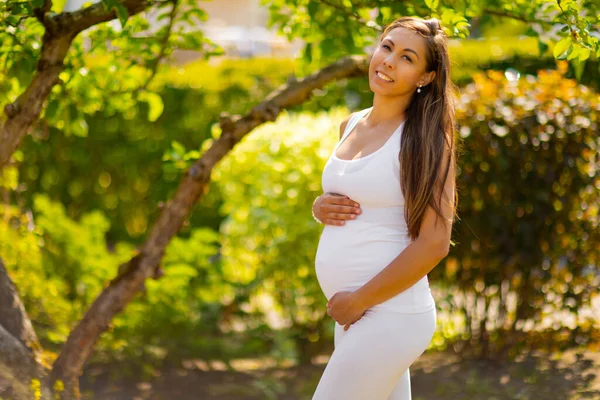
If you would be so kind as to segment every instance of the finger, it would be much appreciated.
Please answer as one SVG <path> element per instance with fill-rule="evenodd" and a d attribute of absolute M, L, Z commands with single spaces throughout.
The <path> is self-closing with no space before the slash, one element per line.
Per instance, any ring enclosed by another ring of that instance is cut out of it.
<path fill-rule="evenodd" d="M 362 212 L 361 208 L 356 206 L 348 205 L 324 204 L 320 205 L 320 211 L 324 217 L 335 218 L 334 214 L 343 214 L 343 217 L 346 219 L 350 216 L 361 214 Z"/>
<path fill-rule="evenodd" d="M 329 225 L 333 225 L 340 226 L 345 224 L 346 223 L 342 220 L 340 220 L 328 218 L 327 219 L 323 219 L 324 224 Z"/>
<path fill-rule="evenodd" d="M 359 203 L 351 199 L 347 196 L 333 193 L 329 193 L 321 196 L 324 204 L 328 204 L 345 205 L 355 207 L 360 207 Z"/>
<path fill-rule="evenodd" d="M 351 220 L 356 218 L 356 215 L 353 213 L 334 213 L 332 212 L 327 215 L 328 218 L 340 220 Z"/>
<path fill-rule="evenodd" d="M 329 307 L 331 307 L 332 303 L 333 305 L 334 300 L 336 297 L 338 293 L 336 293 L 328 300 L 327 305 Z"/>
<path fill-rule="evenodd" d="M 358 214 L 356 213 L 361 210 L 360 209 L 355 207 L 344 205 L 335 205 L 328 207 L 331 208 L 331 212 L 337 213 L 340 214 L 346 214 L 346 216 Z"/>
<path fill-rule="evenodd" d="M 340 225 L 344 222 L 348 220 L 351 220 L 356 219 L 349 216 L 352 214 L 342 214 L 328 213 L 323 213 L 322 216 L 323 216 L 322 220 L 324 221 L 328 220 L 331 221 L 331 224 Z"/>
<path fill-rule="evenodd" d="M 360 208 L 360 204 L 357 202 L 347 197 L 333 197 L 329 198 L 327 203 L 345 206 Z"/>
<path fill-rule="evenodd" d="M 358 208 L 347 205 L 342 205 L 330 203 L 322 203 L 320 211 L 324 213 L 344 213 L 353 214 Z"/>

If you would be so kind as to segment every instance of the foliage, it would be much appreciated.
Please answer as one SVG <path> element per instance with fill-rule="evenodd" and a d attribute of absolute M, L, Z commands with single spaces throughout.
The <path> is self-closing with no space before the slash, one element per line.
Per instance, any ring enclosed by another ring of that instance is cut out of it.
<path fill-rule="evenodd" d="M 304 60 L 310 63 L 316 62 L 319 66 L 332 61 L 343 55 L 361 53 L 364 47 L 370 45 L 385 25 L 400 16 L 434 17 L 440 19 L 448 35 L 452 37 L 465 38 L 469 35 L 469 21 L 484 16 L 504 16 L 527 22 L 531 27 L 528 34 L 538 37 L 542 49 L 548 49 L 548 43 L 558 41 L 559 45 L 554 51 L 555 58 L 584 61 L 593 53 L 600 57 L 600 45 L 598 37 L 592 35 L 599 32 L 600 5 L 593 0 L 581 1 L 571 0 L 515 2 L 507 0 L 482 0 L 468 1 L 426 0 L 397 1 L 377 0 L 346 1 L 332 0 L 317 2 L 306 0 L 261 0 L 269 7 L 271 15 L 270 23 L 291 39 L 299 37 L 305 40 Z"/>
<path fill-rule="evenodd" d="M 158 74 L 154 82 L 157 92 L 164 104 L 164 112 L 156 122 L 146 120 L 149 109 L 145 103 L 140 103 L 126 114 L 109 115 L 105 109 L 85 118 L 89 136 L 81 137 L 51 127 L 48 132 L 38 130 L 24 140 L 22 149 L 27 156 L 27 162 L 17 161 L 21 175 L 20 199 L 26 207 L 33 207 L 33 193 L 42 192 L 63 204 L 69 217 L 78 218 L 90 209 L 100 209 L 112 222 L 106 237 L 111 242 L 140 240 L 159 211 L 159 206 L 173 194 L 179 179 L 189 161 L 184 160 L 185 156 L 197 158 L 205 140 L 213 137 L 220 112 L 226 110 L 231 114 L 246 113 L 255 103 L 255 99 L 265 96 L 298 70 L 298 64 L 289 59 L 251 59 L 247 60 L 224 60 L 216 65 L 202 60 Z M 480 68 L 511 68 L 523 74 L 554 66 L 554 59 L 536 57 L 536 43 L 531 39 L 514 42 L 491 39 L 452 42 L 450 49 L 454 63 L 453 78 L 460 85 L 471 81 L 474 73 Z M 352 108 L 367 107 L 372 98 L 366 78 L 331 84 L 295 111 L 318 111 L 340 106 Z M 223 216 L 217 212 L 222 197 L 215 189 L 197 206 L 190 220 L 190 226 L 207 226 L 217 230 Z M 583 75 L 583 82 L 593 83 L 593 69 L 599 68 L 597 63 L 587 62 L 590 73 Z M 190 234 L 186 226 L 184 234 Z"/>
<path fill-rule="evenodd" d="M 202 354 L 207 357 L 214 357 L 216 353 L 223 358 L 227 358 L 227 351 L 222 351 L 228 339 L 220 330 L 218 323 L 224 311 L 225 300 L 230 297 L 233 290 L 232 286 L 222 278 L 221 268 L 217 256 L 219 235 L 206 227 L 192 230 L 189 238 L 175 238 L 168 247 L 162 264 L 166 275 L 158 281 L 148 280 L 143 294 L 129 305 L 124 313 L 117 316 L 112 322 L 109 331 L 102 338 L 99 344 L 100 352 L 96 360 L 111 361 L 125 361 L 139 366 L 150 365 L 158 360 L 171 359 L 181 359 L 194 354 Z"/>
<path fill-rule="evenodd" d="M 313 117 L 307 114 L 280 116 L 277 122 L 262 126 L 241 142 L 214 172 L 214 180 L 225 199 L 221 210 L 227 217 L 221 228 L 222 237 L 223 272 L 228 279 L 245 285 L 244 301 L 259 301 L 264 294 L 272 297 L 276 305 L 273 309 L 290 329 L 285 332 L 298 346 L 296 357 L 307 362 L 316 350 L 310 346 L 322 337 L 331 335 L 331 320 L 324 315 L 324 298 L 314 275 L 313 258 L 316 248 L 316 238 L 321 227 L 310 217 L 310 204 L 322 191 L 320 184 L 321 171 L 335 142 L 340 120 L 344 118 L 344 111 L 338 110 L 329 113 L 319 113 Z"/>
<path fill-rule="evenodd" d="M 454 232 L 458 245 L 444 262 L 444 267 L 434 270 L 433 281 L 444 282 L 449 291 L 446 305 L 450 313 L 460 312 L 465 317 L 466 335 L 474 348 L 492 343 L 497 350 L 507 343 L 499 331 L 529 331 L 533 329 L 557 329 L 563 326 L 589 333 L 595 323 L 589 309 L 593 296 L 597 295 L 600 246 L 599 224 L 600 184 L 600 143 L 597 132 L 600 121 L 600 97 L 589 89 L 563 77 L 557 70 L 514 81 L 507 80 L 498 72 L 477 75 L 474 82 L 463 89 L 457 107 L 457 114 L 464 151 L 460 159 L 460 221 L 456 224 Z M 460 293 L 451 292 L 450 285 L 457 287 Z M 584 337 L 572 336 L 577 341 L 585 341 Z"/>
<path fill-rule="evenodd" d="M 104 235 L 108 227 L 108 220 L 99 212 L 91 212 L 83 215 L 78 223 L 67 217 L 61 204 L 52 202 L 44 195 L 37 195 L 35 199 L 34 213 L 21 213 L 17 207 L 7 207 L 2 213 L 3 221 L 0 225 L 0 255 L 5 263 L 34 324 L 41 339 L 46 342 L 58 344 L 64 341 L 71 327 L 80 317 L 110 278 L 115 276 L 119 262 L 131 255 L 130 246 L 120 244 L 112 251 L 107 250 Z"/>
<path fill-rule="evenodd" d="M 199 27 L 209 17 L 195 0 L 173 0 L 157 2 L 147 13 L 130 16 L 118 0 L 101 0 L 106 9 L 116 9 L 119 24 L 115 21 L 94 26 L 78 35 L 73 42 L 60 77 L 60 84 L 54 87 L 42 117 L 41 129 L 47 131 L 51 126 L 72 135 L 87 136 L 89 128 L 86 117 L 104 109 L 108 115 L 135 113 L 137 102 L 147 103 L 147 119 L 153 122 L 163 112 L 163 101 L 150 82 L 162 68 L 161 62 L 170 57 L 175 50 L 194 50 L 207 59 L 224 51 L 205 36 Z M 310 70 L 348 54 L 363 53 L 365 47 L 370 45 L 382 26 L 401 14 L 439 17 L 452 37 L 467 38 L 470 20 L 489 16 L 514 18 L 531 25 L 528 34 L 539 37 L 540 49 L 546 51 L 549 45 L 558 42 L 553 52 L 555 57 L 582 62 L 594 54 L 600 54 L 600 46 L 597 39 L 599 10 L 596 1 L 559 0 L 555 3 L 539 0 L 515 4 L 511 1 L 498 0 L 490 4 L 485 0 L 466 2 L 452 2 L 433 0 L 414 0 L 407 2 L 383 0 L 346 1 L 334 0 L 315 2 L 304 0 L 262 0 L 270 9 L 271 23 L 290 39 L 300 37 L 306 42 L 303 58 L 306 64 L 302 71 Z M 30 83 L 42 45 L 44 27 L 40 21 L 44 0 L 6 1 L 0 4 L 0 66 L 0 106 L 14 101 Z M 54 1 L 52 12 L 61 12 L 65 1 Z"/>
<path fill-rule="evenodd" d="M 97 25 L 79 34 L 72 44 L 59 77 L 61 82 L 54 87 L 43 115 L 42 128 L 56 127 L 68 134 L 87 136 L 88 128 L 86 117 L 103 108 L 109 115 L 131 112 L 139 101 L 146 103 L 149 111 L 146 117 L 151 121 L 155 120 L 162 114 L 162 99 L 150 88 L 150 82 L 161 67 L 161 62 L 170 57 L 174 50 L 194 50 L 207 59 L 212 56 L 222 54 L 222 49 L 208 39 L 198 27 L 208 16 L 194 0 L 173 0 L 160 2 L 147 14 L 128 16 L 125 8 L 118 0 L 101 0 L 106 9 L 116 9 L 120 24 L 110 22 Z M 0 60 L 3 76 L 0 80 L 1 104 L 13 102 L 31 82 L 42 44 L 44 27 L 37 17 L 44 0 L 19 1 L 0 3 L 0 15 L 4 16 L 0 21 Z M 54 10 L 59 13 L 65 1 L 54 2 Z M 95 55 L 91 60 L 88 54 Z"/>
<path fill-rule="evenodd" d="M 17 207 L 4 207 L 0 215 L 0 254 L 17 288 L 40 339 L 53 350 L 63 343 L 70 330 L 100 291 L 116 274 L 118 265 L 131 257 L 134 251 L 133 247 L 123 242 L 107 248 L 104 236 L 108 227 L 108 220 L 100 211 L 85 213 L 78 222 L 67 217 L 61 204 L 50 201 L 46 195 L 37 195 L 34 212 L 21 213 Z M 158 281 L 148 281 L 145 295 L 130 304 L 125 314 L 119 315 L 113 322 L 110 333 L 103 337 L 100 344 L 100 358 L 140 357 L 139 364 L 150 358 L 162 358 L 152 353 L 179 352 L 182 345 L 185 351 L 208 350 L 214 343 L 209 336 L 220 334 L 211 321 L 217 321 L 221 315 L 221 302 L 232 290 L 230 285 L 221 279 L 217 259 L 210 259 L 218 253 L 215 242 L 219 239 L 214 231 L 207 229 L 194 229 L 189 239 L 174 238 L 163 261 L 166 277 Z"/>

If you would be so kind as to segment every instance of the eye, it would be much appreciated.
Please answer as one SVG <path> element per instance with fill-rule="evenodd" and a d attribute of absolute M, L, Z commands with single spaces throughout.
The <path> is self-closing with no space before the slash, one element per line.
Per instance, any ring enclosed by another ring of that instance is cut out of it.
<path fill-rule="evenodd" d="M 401 57 L 405 58 L 408 62 L 412 63 L 412 59 L 409 57 L 405 55 Z"/>
<path fill-rule="evenodd" d="M 391 51 L 391 47 L 385 44 L 383 45 L 382 46 L 382 47 L 387 49 L 387 50 Z"/>

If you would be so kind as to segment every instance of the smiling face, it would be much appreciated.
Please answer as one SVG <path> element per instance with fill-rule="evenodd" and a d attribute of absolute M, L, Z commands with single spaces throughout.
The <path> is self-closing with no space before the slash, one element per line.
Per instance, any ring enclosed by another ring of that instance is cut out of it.
<path fill-rule="evenodd" d="M 425 86 L 435 78 L 435 72 L 427 72 L 427 42 L 421 35 L 409 29 L 398 27 L 389 31 L 382 39 L 372 56 L 369 67 L 369 86 L 374 93 L 386 96 L 411 95 L 420 85 Z"/>

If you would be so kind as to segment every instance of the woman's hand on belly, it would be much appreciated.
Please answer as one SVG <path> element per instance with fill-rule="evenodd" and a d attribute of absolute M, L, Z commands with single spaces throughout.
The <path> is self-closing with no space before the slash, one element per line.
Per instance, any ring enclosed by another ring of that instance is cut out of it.
<path fill-rule="evenodd" d="M 346 220 L 355 219 L 357 215 L 361 213 L 360 205 L 348 197 L 340 194 L 327 192 L 318 197 L 313 204 L 313 215 L 324 224 L 329 225 L 344 225 Z"/>
<path fill-rule="evenodd" d="M 345 331 L 354 323 L 360 319 L 364 314 L 366 310 L 363 306 L 356 301 L 352 291 L 343 291 L 342 292 L 338 292 L 331 297 L 327 304 L 327 314 L 331 316 L 338 324 L 343 325 Z"/>

